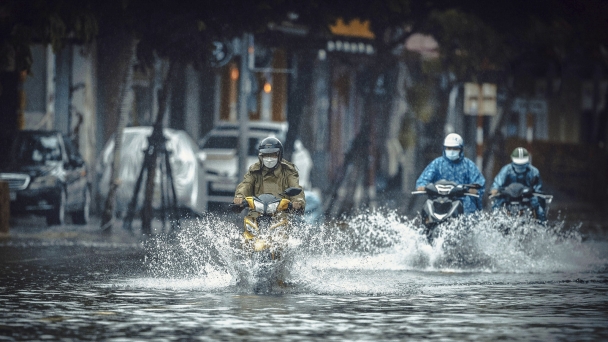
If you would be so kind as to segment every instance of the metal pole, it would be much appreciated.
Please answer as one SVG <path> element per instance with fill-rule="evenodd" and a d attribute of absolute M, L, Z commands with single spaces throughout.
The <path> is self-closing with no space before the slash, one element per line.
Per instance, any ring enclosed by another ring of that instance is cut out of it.
<path fill-rule="evenodd" d="M 250 57 L 253 53 L 253 47 L 251 35 L 246 32 L 243 36 L 241 43 L 241 59 L 240 76 L 239 111 L 239 142 L 238 153 L 239 159 L 237 179 L 240 179 L 246 172 L 248 167 L 247 163 L 248 141 L 248 136 L 249 116 L 247 102 L 251 88 L 249 70 Z"/>
<path fill-rule="evenodd" d="M 532 113 L 528 112 L 527 114 L 526 140 L 529 146 L 532 143 L 533 139 L 533 134 L 534 118 Z"/>
<path fill-rule="evenodd" d="M 476 148 L 476 164 L 479 169 L 482 170 L 483 162 L 483 133 L 484 135 L 483 128 L 483 116 L 478 110 L 477 117 L 476 140 L 477 145 Z"/>
<path fill-rule="evenodd" d="M 527 148 L 529 152 L 532 151 L 532 145 L 534 133 L 534 117 L 532 113 L 528 111 L 527 116 L 527 123 L 526 121 L 527 126 L 526 131 L 526 138 Z M 530 156 L 530 161 L 532 158 L 532 153 Z"/>

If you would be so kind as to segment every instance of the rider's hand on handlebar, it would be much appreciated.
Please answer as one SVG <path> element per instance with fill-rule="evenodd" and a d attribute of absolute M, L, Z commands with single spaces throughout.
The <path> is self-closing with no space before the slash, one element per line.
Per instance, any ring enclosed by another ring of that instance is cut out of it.
<path fill-rule="evenodd" d="M 497 195 L 498 193 L 498 189 L 491 189 L 491 195 Z"/>
<path fill-rule="evenodd" d="M 292 202 L 292 208 L 296 210 L 300 209 L 302 208 L 302 204 L 300 202 L 296 201 L 294 202 Z"/>
<path fill-rule="evenodd" d="M 239 197 L 235 197 L 233 201 L 234 204 L 241 205 L 243 201 L 243 198 Z"/>
<path fill-rule="evenodd" d="M 424 186 L 420 186 L 415 189 L 418 191 L 425 191 L 425 187 Z"/>
<path fill-rule="evenodd" d="M 478 190 L 473 188 L 471 188 L 467 191 L 472 194 L 477 194 L 478 192 Z"/>

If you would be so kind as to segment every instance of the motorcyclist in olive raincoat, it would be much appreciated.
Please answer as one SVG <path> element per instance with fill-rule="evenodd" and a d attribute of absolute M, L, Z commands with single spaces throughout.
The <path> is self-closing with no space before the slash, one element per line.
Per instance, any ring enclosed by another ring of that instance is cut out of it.
<path fill-rule="evenodd" d="M 282 194 L 284 190 L 290 187 L 302 188 L 299 183 L 299 175 L 296 166 L 283 158 L 283 146 L 277 138 L 269 137 L 262 140 L 258 147 L 258 153 L 259 161 L 250 166 L 248 172 L 244 175 L 243 180 L 237 187 L 235 193 L 233 203 L 239 205 L 243 202 L 245 197 L 254 196 L 266 193 L 270 193 L 278 197 L 287 197 Z M 292 208 L 303 213 L 305 205 L 305 198 L 303 190 L 299 195 L 288 197 L 292 203 Z M 257 215 L 252 210 L 248 215 Z"/>

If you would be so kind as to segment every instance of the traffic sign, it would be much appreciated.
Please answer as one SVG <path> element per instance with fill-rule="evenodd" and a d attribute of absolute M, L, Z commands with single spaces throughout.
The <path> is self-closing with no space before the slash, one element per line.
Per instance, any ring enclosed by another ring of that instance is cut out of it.
<path fill-rule="evenodd" d="M 211 46 L 210 51 L 208 58 L 210 63 L 212 67 L 221 67 L 227 64 L 232 58 L 234 53 L 231 44 L 227 41 L 213 41 Z"/>

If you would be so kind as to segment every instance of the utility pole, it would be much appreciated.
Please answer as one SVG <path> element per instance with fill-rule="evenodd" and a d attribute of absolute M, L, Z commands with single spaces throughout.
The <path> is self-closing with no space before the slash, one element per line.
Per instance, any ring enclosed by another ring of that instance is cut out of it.
<path fill-rule="evenodd" d="M 484 135 L 484 131 L 483 127 L 484 119 L 481 113 L 476 110 L 477 121 L 476 128 L 476 164 L 479 170 L 483 170 L 483 153 Z"/>
<path fill-rule="evenodd" d="M 241 59 L 239 92 L 239 109 L 238 113 L 239 131 L 238 158 L 239 156 L 237 180 L 238 178 L 240 180 L 247 171 L 248 165 L 247 166 L 248 143 L 249 115 L 247 102 L 251 90 L 249 65 L 251 58 L 250 56 L 254 53 L 254 49 L 250 33 L 244 33 L 242 38 L 240 50 Z"/>

